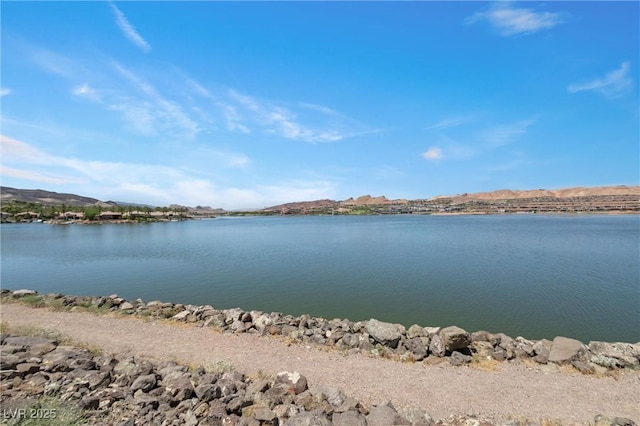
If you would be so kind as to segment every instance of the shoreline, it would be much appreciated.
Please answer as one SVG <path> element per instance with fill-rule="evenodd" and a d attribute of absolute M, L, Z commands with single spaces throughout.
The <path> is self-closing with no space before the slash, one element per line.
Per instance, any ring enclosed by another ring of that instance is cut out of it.
<path fill-rule="evenodd" d="M 302 424 L 369 425 L 407 424 L 499 426 L 560 425 L 634 425 L 640 418 L 640 371 L 617 367 L 604 373 L 586 374 L 578 371 L 572 364 L 542 363 L 518 358 L 505 362 L 474 360 L 468 364 L 454 364 L 449 356 L 421 362 L 388 358 L 381 353 L 342 350 L 310 342 L 301 342 L 282 334 L 242 332 L 171 317 L 143 315 L 143 309 L 128 313 L 128 309 L 108 310 L 88 303 L 90 299 L 67 296 L 55 300 L 72 303 L 33 309 L 35 298 L 27 303 L 17 301 L 1 304 L 4 331 L 38 330 L 46 336 L 68 336 L 84 349 L 82 357 L 70 351 L 69 340 L 49 355 L 13 352 L 23 358 L 44 359 L 39 371 L 35 373 L 35 362 L 3 373 L 2 392 L 5 403 L 17 402 L 14 392 L 61 388 L 69 402 L 91 407 L 98 424 L 118 424 L 127 418 L 137 418 L 146 424 L 155 422 L 145 416 L 178 416 L 182 425 L 193 414 L 202 422 L 210 415 L 230 417 L 245 424 L 257 412 L 278 418 L 278 424 L 288 424 L 289 419 L 301 420 L 312 413 L 319 416 L 315 422 Z M 237 393 L 223 394 L 221 399 L 202 400 L 203 388 L 176 399 L 174 378 L 197 389 L 204 377 L 216 376 L 212 383 L 224 389 L 224 371 L 214 374 L 222 367 L 236 378 L 246 377 L 235 382 Z M 308 379 L 308 389 L 290 393 L 293 400 L 282 401 L 277 376 L 284 372 L 287 377 Z M 375 421 L 380 411 L 412 420 L 408 423 L 398 420 Z M 147 379 L 148 367 L 158 382 L 142 389 L 138 385 Z M 57 364 L 89 369 L 57 373 Z M 96 367 L 87 367 L 86 356 L 92 353 Z M 233 318 L 242 318 L 241 312 L 219 311 Z M 303 330 L 314 330 L 318 324 L 309 327 L 308 317 Z M 110 381 L 93 387 L 107 374 Z M 46 351 L 40 344 L 29 350 Z M 167 374 L 166 366 L 180 375 Z M 7 380 L 7 374 L 21 377 Z M 86 380 L 70 386 L 86 376 Z"/>
<path fill-rule="evenodd" d="M 454 325 L 446 327 L 430 327 L 415 324 L 407 328 L 403 325 L 384 322 L 373 319 L 354 322 L 347 319 L 329 319 L 312 317 L 308 315 L 293 316 L 277 312 L 267 313 L 255 310 L 246 311 L 240 308 L 217 309 L 209 305 L 189 305 L 158 301 L 127 300 L 115 294 L 107 296 L 77 296 L 58 294 L 42 295 L 33 290 L 16 290 L 0 289 L 0 302 L 17 302 L 36 307 L 45 307 L 55 310 L 86 310 L 96 313 L 115 313 L 119 315 L 167 320 L 198 327 L 212 327 L 224 333 L 282 336 L 292 343 L 315 345 L 349 353 L 363 353 L 399 361 L 434 363 L 446 358 L 452 365 L 464 365 L 479 359 L 506 362 L 514 360 L 531 361 L 540 364 L 554 363 L 560 365 L 570 365 L 584 374 L 603 374 L 610 370 L 621 369 L 640 370 L 640 342 L 615 342 L 593 341 L 586 343 L 564 336 L 557 336 L 552 340 L 545 339 L 531 340 L 521 336 L 512 337 L 502 333 L 491 333 L 484 331 L 469 332 Z"/>

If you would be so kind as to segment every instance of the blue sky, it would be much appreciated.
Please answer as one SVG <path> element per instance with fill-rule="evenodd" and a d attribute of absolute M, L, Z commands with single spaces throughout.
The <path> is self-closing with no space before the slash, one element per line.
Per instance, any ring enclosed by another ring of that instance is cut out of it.
<path fill-rule="evenodd" d="M 366 194 L 415 199 L 439 195 L 504 189 L 530 189 L 639 183 L 639 42 L 640 2 L 33 2 L 1 2 L 1 185 L 75 193 L 105 200 L 131 201 L 156 205 L 207 205 L 229 209 L 260 208 L 285 202 L 330 198 L 339 200 Z"/>

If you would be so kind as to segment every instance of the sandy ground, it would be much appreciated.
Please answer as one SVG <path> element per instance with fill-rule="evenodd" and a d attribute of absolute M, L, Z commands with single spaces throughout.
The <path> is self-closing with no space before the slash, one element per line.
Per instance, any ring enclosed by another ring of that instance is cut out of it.
<path fill-rule="evenodd" d="M 34 309 L 18 304 L 1 304 L 0 318 L 11 326 L 34 326 L 54 329 L 67 335 L 75 341 L 103 349 L 107 353 L 128 353 L 163 360 L 171 359 L 191 364 L 208 364 L 227 359 L 240 371 L 249 375 L 259 372 L 270 374 L 285 370 L 295 370 L 306 376 L 311 384 L 323 384 L 338 388 L 370 405 L 391 399 L 397 408 L 408 406 L 422 407 L 436 419 L 453 415 L 476 415 L 496 421 L 516 416 L 538 421 L 545 419 L 559 420 L 563 423 L 590 423 L 597 414 L 626 417 L 640 424 L 640 371 L 629 371 L 614 377 L 599 377 L 563 372 L 554 365 L 542 366 L 520 363 L 499 363 L 495 372 L 466 367 L 453 367 L 445 363 L 429 366 L 422 363 L 403 363 L 356 354 L 347 356 L 335 351 L 300 345 L 289 346 L 281 339 L 251 335 L 224 335 L 211 329 L 111 316 L 101 316 L 85 313 L 54 312 L 44 309 Z"/>

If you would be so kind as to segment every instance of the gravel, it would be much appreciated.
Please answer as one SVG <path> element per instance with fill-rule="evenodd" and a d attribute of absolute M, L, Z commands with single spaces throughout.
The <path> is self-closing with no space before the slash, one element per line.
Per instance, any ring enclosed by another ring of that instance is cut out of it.
<path fill-rule="evenodd" d="M 456 415 L 473 415 L 496 422 L 512 417 L 534 421 L 555 420 L 564 424 L 592 422 L 597 414 L 630 418 L 640 424 L 640 371 L 625 370 L 610 376 L 582 375 L 552 364 L 542 365 L 517 362 L 499 362 L 493 372 L 471 367 L 454 367 L 446 363 L 427 365 L 423 363 L 404 363 L 357 354 L 345 355 L 341 352 L 313 346 L 289 345 L 285 340 L 267 336 L 221 334 L 210 328 L 200 328 L 187 325 L 107 315 L 96 315 L 78 312 L 56 312 L 44 309 L 35 309 L 17 304 L 1 304 L 1 320 L 13 326 L 33 326 L 54 329 L 70 337 L 76 342 L 99 348 L 108 353 L 126 353 L 162 360 L 174 360 L 190 364 L 205 365 L 228 362 L 247 375 L 275 374 L 281 371 L 297 371 L 307 377 L 309 382 L 338 388 L 370 406 L 390 399 L 396 407 L 421 407 L 436 419 Z"/>

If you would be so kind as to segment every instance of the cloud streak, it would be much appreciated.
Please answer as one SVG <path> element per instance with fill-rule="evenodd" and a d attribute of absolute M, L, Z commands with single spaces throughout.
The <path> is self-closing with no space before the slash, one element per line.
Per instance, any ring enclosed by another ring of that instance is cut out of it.
<path fill-rule="evenodd" d="M 1 88 L 0 89 L 0 97 L 3 97 L 8 95 L 11 94 L 11 90 L 9 88 L 3 87 Z"/>
<path fill-rule="evenodd" d="M 334 198 L 336 185 L 332 181 L 324 179 L 296 179 L 271 183 L 267 182 L 244 186 L 230 186 L 222 187 L 210 176 L 187 169 L 165 165 L 157 165 L 135 162 L 117 162 L 86 160 L 50 154 L 28 143 L 0 135 L 0 147 L 3 153 L 3 160 L 0 170 L 1 176 L 33 182 L 43 182 L 53 185 L 72 185 L 53 189 L 59 191 L 85 193 L 104 200 L 113 199 L 129 199 L 148 204 L 161 205 L 176 203 L 187 205 L 208 205 L 225 208 L 259 208 L 293 201 Z M 246 156 L 211 151 L 200 153 L 208 158 L 214 158 L 230 167 L 246 167 L 250 161 Z"/>
<path fill-rule="evenodd" d="M 604 77 L 594 79 L 585 83 L 577 84 L 572 84 L 567 87 L 568 93 L 576 93 L 586 91 L 593 91 L 611 99 L 621 97 L 628 94 L 632 91 L 634 85 L 633 80 L 630 75 L 630 66 L 629 62 L 623 62 L 619 68 L 607 73 Z"/>
<path fill-rule="evenodd" d="M 147 53 L 151 50 L 151 46 L 149 44 L 136 30 L 129 22 L 125 16 L 114 4 L 110 2 L 110 5 L 115 14 L 116 18 L 116 24 L 120 29 L 126 38 L 131 42 L 137 47 L 146 53 Z"/>
<path fill-rule="evenodd" d="M 313 143 L 334 142 L 358 135 L 371 132 L 355 121 L 329 108 L 315 104 L 299 103 L 298 105 L 308 111 L 313 111 L 316 115 L 311 119 L 317 122 L 322 120 L 322 123 L 311 125 L 304 123 L 299 119 L 298 114 L 290 109 L 267 102 L 262 101 L 230 89 L 227 94 L 231 102 L 236 104 L 222 104 L 227 122 L 228 130 L 250 133 L 249 128 L 242 124 L 243 118 L 239 111 L 241 109 L 247 114 L 267 133 L 272 134 L 288 139 Z"/>
<path fill-rule="evenodd" d="M 528 128 L 536 122 L 537 117 L 506 124 L 496 125 L 479 130 L 474 131 L 471 136 L 466 136 L 471 142 L 462 143 L 449 137 L 443 133 L 439 133 L 438 140 L 425 151 L 421 154 L 422 158 L 431 162 L 438 162 L 442 160 L 462 160 L 467 159 L 502 148 L 515 142 L 518 138 L 527 133 Z M 450 128 L 449 123 L 457 123 L 457 120 L 448 120 L 432 126 L 434 129 L 439 130 Z"/>
<path fill-rule="evenodd" d="M 558 13 L 544 12 L 537 12 L 530 9 L 522 8 L 512 8 L 510 2 L 500 2 L 495 3 L 493 7 L 487 11 L 476 13 L 464 21 L 468 24 L 474 24 L 481 21 L 486 21 L 497 30 L 500 35 L 507 36 L 522 34 L 531 34 L 543 30 L 550 29 L 564 22 L 563 15 Z"/>

